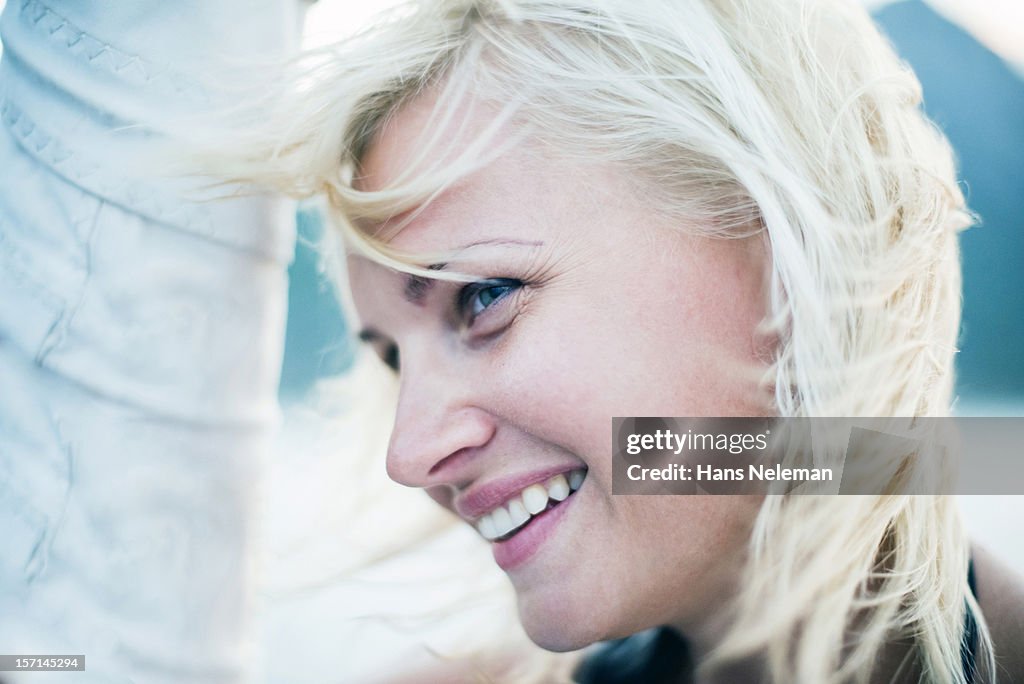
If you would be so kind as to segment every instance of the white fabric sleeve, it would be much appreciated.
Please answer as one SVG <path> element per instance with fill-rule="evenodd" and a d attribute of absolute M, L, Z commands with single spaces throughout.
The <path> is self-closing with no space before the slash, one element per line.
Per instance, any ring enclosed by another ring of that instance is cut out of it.
<path fill-rule="evenodd" d="M 249 682 L 253 676 L 254 537 L 259 489 L 271 438 L 279 420 L 276 393 L 283 345 L 288 266 L 295 245 L 291 204 L 269 196 L 217 202 L 196 201 L 181 179 L 143 177 L 133 171 L 139 152 L 165 136 L 165 122 L 202 113 L 217 99 L 200 82 L 214 68 L 295 48 L 301 8 L 294 0 L 71 1 L 8 0 L 0 24 L 3 53 L 0 69 L 0 653 L 86 655 L 86 671 L 74 674 L 0 673 L 0 681 L 161 682 Z"/>

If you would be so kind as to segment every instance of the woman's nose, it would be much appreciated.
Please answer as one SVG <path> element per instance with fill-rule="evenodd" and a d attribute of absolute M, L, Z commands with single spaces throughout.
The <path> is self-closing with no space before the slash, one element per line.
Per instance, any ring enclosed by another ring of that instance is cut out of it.
<path fill-rule="evenodd" d="M 396 417 L 387 453 L 387 471 L 390 479 L 407 486 L 424 488 L 442 485 L 464 486 L 475 477 L 472 472 L 474 450 L 488 444 L 495 433 L 495 423 L 491 415 L 473 403 L 465 381 L 428 370 L 417 373 L 403 369 Z"/>

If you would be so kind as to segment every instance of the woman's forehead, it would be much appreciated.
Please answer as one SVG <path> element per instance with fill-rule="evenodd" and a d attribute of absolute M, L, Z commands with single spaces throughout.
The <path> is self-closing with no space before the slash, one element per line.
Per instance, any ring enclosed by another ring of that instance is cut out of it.
<path fill-rule="evenodd" d="M 592 165 L 583 165 L 524 146 L 512 147 L 455 182 L 427 203 L 382 223 L 361 225 L 370 234 L 387 235 L 393 226 L 404 225 L 399 233 L 388 240 L 393 247 L 411 251 L 459 249 L 471 243 L 513 240 L 532 242 L 549 241 L 556 234 L 568 237 L 578 225 L 592 231 L 604 206 L 621 194 L 624 184 L 615 172 Z M 430 118 L 430 106 L 416 102 L 396 115 L 374 140 L 366 154 L 358 189 L 372 191 L 388 187 L 420 157 L 424 122 Z M 448 149 L 436 152 L 441 156 L 452 153 Z M 428 152 L 427 163 L 437 159 Z M 462 130 L 452 135 L 465 135 Z"/>
<path fill-rule="evenodd" d="M 393 187 L 398 183 L 434 168 L 454 162 L 467 146 L 480 136 L 494 120 L 498 112 L 496 105 L 486 103 L 472 97 L 465 97 L 456 102 L 448 102 L 435 87 L 407 101 L 385 117 L 370 140 L 360 161 L 358 173 L 354 185 L 358 190 L 373 191 Z"/>
<path fill-rule="evenodd" d="M 365 153 L 360 161 L 358 173 L 352 184 L 359 191 L 372 192 L 381 190 L 393 185 L 415 156 L 415 152 L 425 141 L 427 129 L 435 104 L 434 98 L 422 96 L 410 101 L 385 120 L 371 139 Z"/>

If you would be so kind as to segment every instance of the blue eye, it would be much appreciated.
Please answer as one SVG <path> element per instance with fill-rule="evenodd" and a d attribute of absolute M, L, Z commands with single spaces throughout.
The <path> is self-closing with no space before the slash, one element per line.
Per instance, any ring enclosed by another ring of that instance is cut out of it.
<path fill-rule="evenodd" d="M 478 291 L 471 301 L 473 315 L 477 315 L 496 301 L 507 294 L 512 290 L 511 286 L 492 286 Z"/>
<path fill-rule="evenodd" d="M 463 288 L 459 296 L 460 310 L 466 323 L 471 325 L 475 318 L 496 303 L 520 287 L 522 283 L 514 279 L 498 278 L 474 282 Z"/>

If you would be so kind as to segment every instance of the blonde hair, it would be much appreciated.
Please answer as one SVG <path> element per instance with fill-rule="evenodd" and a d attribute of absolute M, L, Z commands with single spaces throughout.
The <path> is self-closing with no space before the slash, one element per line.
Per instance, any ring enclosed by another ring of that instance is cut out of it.
<path fill-rule="evenodd" d="M 422 205 L 500 152 L 499 133 L 514 122 L 520 136 L 558 153 L 622 165 L 661 211 L 725 237 L 760 231 L 771 249 L 767 328 L 779 341 L 767 378 L 780 416 L 945 416 L 950 406 L 960 293 L 957 232 L 969 224 L 947 141 L 920 112 L 920 86 L 857 4 L 840 0 L 594 0 L 436 0 L 404 5 L 346 44 L 303 57 L 285 93 L 276 91 L 255 108 L 260 117 L 238 127 L 230 154 L 217 157 L 220 174 L 270 185 L 297 196 L 324 195 L 353 248 L 396 268 L 442 278 L 355 227 L 359 219 L 383 220 Z M 893 496 L 767 497 L 754 527 L 748 564 L 731 629 L 705 668 L 756 652 L 766 654 L 772 677 L 779 682 L 867 682 L 880 652 L 893 635 L 913 637 L 913 656 L 926 682 L 966 682 L 960 658 L 966 608 L 979 624 L 982 665 L 994 676 L 988 630 L 966 582 L 969 544 L 951 497 Z M 434 131 L 445 129 L 457 107 L 486 102 L 497 110 L 494 124 L 470 140 L 456 160 L 436 160 L 377 193 L 352 189 L 361 155 L 398 109 L 428 90 L 436 96 Z"/>

